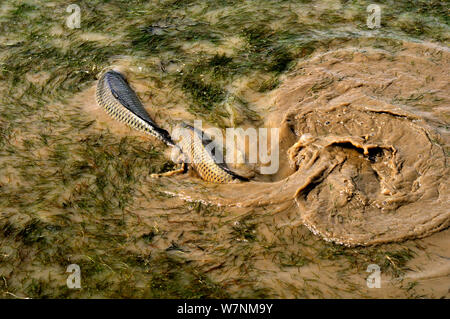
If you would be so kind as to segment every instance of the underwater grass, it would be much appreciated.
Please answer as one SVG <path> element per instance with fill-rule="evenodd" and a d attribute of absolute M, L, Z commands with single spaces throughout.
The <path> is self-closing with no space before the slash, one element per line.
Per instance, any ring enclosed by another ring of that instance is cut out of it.
<path fill-rule="evenodd" d="M 340 1 L 342 10 L 313 9 L 314 1 L 277 1 L 261 0 L 250 3 L 234 0 L 182 1 L 80 1 L 82 28 L 71 30 L 65 27 L 67 1 L 21 3 L 3 1 L 9 7 L 0 18 L 0 33 L 4 40 L 0 45 L 0 105 L 1 109 L 0 126 L 0 293 L 2 298 L 70 298 L 93 297 L 130 298 L 180 298 L 273 297 L 275 293 L 262 282 L 255 258 L 261 253 L 284 271 L 299 270 L 322 260 L 343 263 L 342 274 L 364 270 L 368 263 L 377 263 L 394 278 L 401 277 L 416 253 L 409 245 L 353 249 L 322 243 L 315 237 L 270 228 L 276 238 L 269 242 L 261 234 L 257 217 L 241 219 L 237 224 L 227 220 L 228 211 L 201 204 L 184 204 L 173 211 L 179 214 L 196 213 L 196 220 L 184 223 L 182 228 L 196 236 L 195 244 L 169 238 L 176 228 L 167 222 L 169 213 L 145 218 L 134 213 L 134 202 L 147 174 L 170 170 L 174 165 L 165 159 L 162 148 L 135 137 L 121 137 L 98 127 L 79 110 L 54 107 L 66 104 L 74 94 L 92 85 L 100 72 L 119 56 L 141 61 L 152 73 L 148 75 L 184 92 L 191 113 L 221 127 L 229 125 L 225 120 L 231 115 L 222 106 L 232 100 L 249 120 L 260 120 L 245 97 L 233 95 L 227 88 L 235 81 L 250 76 L 265 75 L 264 79 L 253 90 L 264 94 L 279 86 L 281 77 L 289 72 L 297 62 L 337 41 L 344 43 L 358 37 L 357 30 L 369 31 L 365 25 L 367 1 Z M 403 36 L 445 43 L 448 39 L 448 9 L 444 1 L 383 1 L 381 37 L 397 31 Z M 280 282 L 293 296 L 322 297 L 327 295 L 312 277 Z M 82 270 L 82 290 L 68 289 L 65 283 L 67 264 L 78 263 Z M 190 259 L 189 249 L 203 251 L 222 261 L 205 264 Z M 179 72 L 171 73 L 154 66 L 152 57 L 181 66 Z M 231 36 L 243 40 L 231 53 L 221 53 L 220 48 Z M 209 275 L 227 268 L 237 271 L 225 280 L 214 282 Z M 390 49 L 399 48 L 397 40 L 374 40 L 369 45 Z M 88 32 L 102 34 L 107 41 L 88 41 L 81 37 Z M 209 50 L 188 51 L 186 44 L 206 43 Z M 163 196 L 152 183 L 146 185 L 155 201 Z M 336 291 L 337 296 L 344 290 L 357 291 L 350 281 Z M 330 85 L 326 81 L 313 86 L 313 93 Z M 416 284 L 410 283 L 406 288 L 413 297 Z M 420 101 L 420 96 L 411 96 L 410 104 Z M 354 9 L 355 15 L 344 15 L 345 9 Z M 37 75 L 38 81 L 29 81 L 29 75 Z M 218 231 L 225 233 L 224 238 L 214 237 Z M 218 14 L 217 20 L 209 17 L 214 11 Z M 299 12 L 308 12 L 306 18 L 300 18 Z"/>

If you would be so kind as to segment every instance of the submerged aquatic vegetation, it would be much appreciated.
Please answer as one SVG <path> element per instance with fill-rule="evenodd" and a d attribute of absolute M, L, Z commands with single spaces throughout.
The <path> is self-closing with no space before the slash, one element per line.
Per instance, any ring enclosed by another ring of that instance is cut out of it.
<path fill-rule="evenodd" d="M 333 44 L 358 43 L 361 31 L 369 31 L 365 25 L 367 1 L 331 1 L 332 7 L 315 5 L 317 1 L 236 1 L 232 0 L 184 1 L 177 0 L 155 1 L 81 1 L 81 29 L 70 29 L 65 26 L 67 1 L 23 3 L 7 0 L 0 5 L 0 194 L 0 296 L 6 298 L 26 297 L 41 298 L 93 297 L 168 298 L 280 297 L 279 286 L 290 296 L 304 297 L 333 295 L 324 288 L 318 279 L 306 271 L 307 267 L 333 261 L 342 273 L 364 273 L 367 263 L 377 263 L 394 278 L 401 276 L 415 255 L 410 244 L 354 249 L 323 243 L 302 229 L 278 228 L 262 221 L 259 211 L 236 223 L 231 210 L 200 204 L 171 202 L 173 206 L 161 204 L 168 196 L 160 192 L 158 181 L 146 181 L 147 175 L 170 170 L 174 165 L 166 160 L 163 147 L 137 136 L 121 136 L 96 123 L 80 106 L 70 103 L 75 94 L 93 85 L 99 73 L 121 57 L 131 60 L 146 70 L 146 77 L 156 79 L 165 86 L 182 91 L 189 112 L 221 128 L 238 124 L 227 120 L 234 111 L 250 121 L 261 121 L 248 95 L 273 91 L 297 62 Z M 399 36 L 444 42 L 448 41 L 448 11 L 443 1 L 388 1 L 383 4 L 382 27 L 369 45 L 397 50 L 399 39 L 389 39 L 389 34 L 398 32 Z M 66 287 L 67 265 L 77 263 L 82 269 L 82 290 L 73 290 Z M 231 89 L 235 84 L 250 77 L 257 79 L 257 86 L 249 86 L 251 94 Z M 330 83 L 326 79 L 311 88 L 313 93 L 326 88 Z M 336 295 L 353 288 L 352 283 L 343 282 Z M 417 103 L 420 96 L 411 96 L 409 103 Z M 414 291 L 417 285 L 411 284 L 407 289 Z M 232 103 L 234 107 L 225 108 L 226 103 Z M 164 63 L 175 67 L 161 67 Z"/>

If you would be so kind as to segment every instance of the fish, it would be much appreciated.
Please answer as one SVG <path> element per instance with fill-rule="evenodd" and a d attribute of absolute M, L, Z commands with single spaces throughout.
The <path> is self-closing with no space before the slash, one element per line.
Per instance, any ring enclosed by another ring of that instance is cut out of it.
<path fill-rule="evenodd" d="M 181 127 L 178 134 L 178 140 L 177 144 L 181 150 L 184 157 L 184 161 L 188 163 L 198 174 L 204 181 L 215 183 L 229 183 L 243 181 L 249 181 L 249 179 L 233 172 L 225 163 L 218 161 L 218 152 L 215 147 L 213 149 L 211 146 L 213 142 L 210 137 L 200 130 L 186 123 L 181 123 Z"/>
<path fill-rule="evenodd" d="M 248 181 L 248 179 L 237 174 L 230 170 L 225 163 L 219 162 L 215 154 L 215 147 L 210 151 L 207 147 L 212 141 L 205 133 L 185 123 L 181 125 L 183 130 L 181 142 L 175 143 L 168 131 L 161 128 L 152 120 L 143 105 L 123 74 L 114 70 L 109 70 L 102 75 L 97 84 L 96 93 L 96 102 L 114 119 L 124 123 L 133 129 L 144 132 L 159 139 L 167 145 L 176 149 L 179 153 L 179 158 L 182 163 L 181 168 L 173 171 L 160 174 L 152 174 L 152 176 L 169 176 L 186 171 L 188 163 L 198 174 L 205 181 L 216 183 L 229 183 L 237 181 Z"/>
<path fill-rule="evenodd" d="M 169 146 L 176 146 L 167 130 L 159 127 L 151 118 L 138 97 L 134 91 L 130 86 L 124 75 L 117 71 L 113 70 L 109 70 L 102 75 L 97 84 L 96 93 L 96 102 L 114 119 L 124 123 L 134 129 L 143 132 L 155 137 Z"/>

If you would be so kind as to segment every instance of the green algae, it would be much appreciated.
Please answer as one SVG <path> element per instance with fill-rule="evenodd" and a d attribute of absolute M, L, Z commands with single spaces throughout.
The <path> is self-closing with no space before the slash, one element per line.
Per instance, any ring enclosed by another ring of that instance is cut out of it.
<path fill-rule="evenodd" d="M 270 76 L 255 90 L 261 93 L 275 89 L 283 76 L 300 60 L 327 46 L 334 39 L 345 41 L 356 38 L 359 30 L 369 31 L 365 24 L 367 1 L 340 1 L 342 9 L 313 11 L 310 6 L 315 1 L 259 1 L 250 7 L 241 1 L 210 0 L 202 2 L 172 0 L 155 2 L 135 1 L 81 1 L 82 29 L 68 29 L 65 24 L 67 2 L 51 1 L 53 5 L 4 2 L 10 6 L 0 17 L 0 32 L 5 40 L 0 43 L 0 102 L 2 113 L 0 120 L 0 169 L 14 178 L 14 183 L 0 183 L 0 239 L 2 248 L 11 247 L 11 251 L 0 255 L 0 291 L 2 297 L 63 298 L 98 297 L 123 298 L 171 298 L 280 297 L 257 280 L 257 267 L 254 263 L 255 256 L 262 250 L 282 268 L 299 269 L 309 264 L 332 260 L 344 263 L 341 273 L 363 270 L 370 263 L 379 264 L 384 272 L 398 278 L 408 269 L 408 263 L 416 254 L 412 244 L 352 249 L 330 244 L 319 243 L 310 235 L 280 232 L 275 234 L 276 240 L 268 241 L 257 228 L 257 219 L 244 219 L 235 224 L 225 221 L 227 211 L 200 204 L 184 204 L 179 210 L 184 213 L 194 211 L 202 220 L 193 222 L 190 231 L 198 235 L 198 245 L 222 257 L 226 265 L 238 264 L 239 275 L 223 282 L 215 282 L 209 278 L 207 270 L 225 266 L 213 265 L 207 269 L 189 259 L 182 244 L 168 245 L 163 249 L 151 247 L 158 240 L 162 240 L 171 229 L 155 229 L 156 218 L 143 222 L 131 210 L 135 193 L 144 183 L 143 176 L 170 170 L 174 165 L 167 162 L 159 145 L 153 146 L 135 137 L 120 137 L 106 130 L 93 127 L 93 122 L 79 110 L 50 109 L 50 104 L 64 105 L 75 94 L 94 84 L 98 74 L 120 55 L 146 60 L 156 57 L 178 63 L 182 68 L 176 75 L 153 67 L 151 75 L 183 91 L 190 105 L 189 111 L 215 124 L 224 125 L 217 118 L 230 116 L 221 106 L 228 96 L 227 85 L 254 72 Z M 443 1 L 387 1 L 383 3 L 381 37 L 394 32 L 406 38 L 430 40 L 445 43 L 448 39 L 449 10 Z M 243 44 L 230 54 L 206 51 L 186 52 L 185 43 L 207 43 L 216 49 L 230 36 L 239 36 Z M 297 297 L 326 297 L 314 280 L 305 279 L 301 290 L 286 282 L 281 283 Z M 67 264 L 76 263 L 82 268 L 82 290 L 69 289 L 65 284 Z M 114 37 L 107 41 L 87 41 L 80 37 L 88 31 Z M 221 247 L 221 240 L 212 236 L 216 230 L 225 228 L 232 247 Z M 374 41 L 373 46 L 395 48 L 395 39 Z M 35 83 L 26 78 L 28 74 L 47 74 Z M 309 19 L 299 18 L 294 8 L 309 11 Z M 223 11 L 220 20 L 209 19 L 207 13 Z M 313 91 L 325 88 L 329 84 L 325 81 L 314 86 Z M 210 226 L 209 218 L 218 218 L 218 226 Z M 413 294 L 416 284 L 410 283 L 405 289 Z M 356 11 L 355 15 L 343 15 L 346 8 Z M 330 38 L 316 36 L 321 32 L 329 32 Z M 421 96 L 412 96 L 408 102 L 415 103 Z M 343 282 L 345 287 L 356 292 L 357 288 Z M 155 185 L 148 185 L 154 188 L 155 198 L 160 196 Z M 129 249 L 143 243 L 146 248 Z M 351 32 L 341 31 L 346 27 L 352 28 Z M 295 249 L 288 242 L 297 242 Z M 239 102 L 248 106 L 244 98 Z"/>

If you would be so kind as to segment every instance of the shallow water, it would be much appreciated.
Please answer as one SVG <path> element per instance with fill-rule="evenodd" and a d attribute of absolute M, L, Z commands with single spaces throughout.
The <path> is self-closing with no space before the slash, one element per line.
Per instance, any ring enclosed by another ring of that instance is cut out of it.
<path fill-rule="evenodd" d="M 1 7 L 2 51 L 1 125 L 0 190 L 0 288 L 5 298 L 44 297 L 279 297 L 283 298 L 408 297 L 449 297 L 450 267 L 448 193 L 448 152 L 449 78 L 448 25 L 442 14 L 447 10 L 434 2 L 418 2 L 415 7 L 401 1 L 382 6 L 382 28 L 370 31 L 365 24 L 367 3 L 356 4 L 346 1 L 261 1 L 256 5 L 249 2 L 220 1 L 194 2 L 164 1 L 152 4 L 131 3 L 127 6 L 115 1 L 108 4 L 81 5 L 81 29 L 69 30 L 65 25 L 65 4 L 32 2 L 18 6 L 7 2 Z M 202 182 L 195 173 L 156 179 L 149 175 L 170 170 L 169 151 L 163 144 L 108 118 L 95 102 L 95 82 L 101 71 L 113 67 L 123 70 L 154 120 L 169 132 L 178 122 L 202 119 L 205 127 L 280 127 L 280 170 L 271 176 L 258 175 L 258 165 L 232 167 L 255 175 L 251 183 L 216 185 Z M 66 267 L 73 262 L 81 267 L 82 290 L 66 287 Z M 381 270 L 381 288 L 367 288 L 368 265 L 377 264 Z"/>

